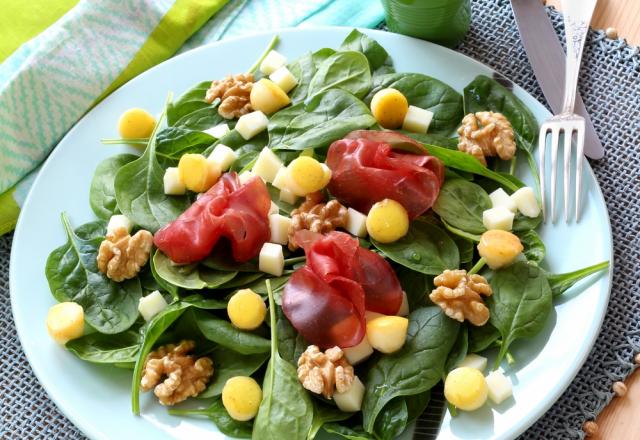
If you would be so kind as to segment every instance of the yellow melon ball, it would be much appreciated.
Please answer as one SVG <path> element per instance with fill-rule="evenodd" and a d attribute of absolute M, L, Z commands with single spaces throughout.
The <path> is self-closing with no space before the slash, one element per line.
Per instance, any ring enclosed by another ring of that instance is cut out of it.
<path fill-rule="evenodd" d="M 216 162 L 210 161 L 204 156 L 200 154 L 184 154 L 180 159 L 178 166 L 179 177 L 189 191 L 200 192 L 206 192 L 219 178 L 222 172 Z"/>
<path fill-rule="evenodd" d="M 232 418 L 239 421 L 247 421 L 253 419 L 257 414 L 262 398 L 262 391 L 260 386 L 253 378 L 245 376 L 236 376 L 227 380 L 222 391 L 222 399 L 223 405 Z"/>
<path fill-rule="evenodd" d="M 253 330 L 260 326 L 264 320 L 266 315 L 266 307 L 264 301 L 261 296 L 257 294 L 251 289 L 241 289 L 230 298 L 227 307 L 227 313 L 233 325 L 240 329 L 247 330 Z"/>
<path fill-rule="evenodd" d="M 461 367 L 453 370 L 448 374 L 445 380 L 444 389 L 445 398 L 457 408 L 466 411 L 472 411 L 478 409 L 486 402 L 488 395 L 488 387 L 484 376 L 479 370 L 469 367 Z"/>
<path fill-rule="evenodd" d="M 250 95 L 250 103 L 254 110 L 261 111 L 267 115 L 274 113 L 287 105 L 291 102 L 286 93 L 271 80 L 264 78 L 255 83 L 254 82 Z"/>
<path fill-rule="evenodd" d="M 288 167 L 289 176 L 291 180 L 291 189 L 296 195 L 303 196 L 307 194 L 321 190 L 328 184 L 331 177 L 331 172 L 329 168 L 312 157 L 306 156 L 300 156 L 292 161 Z"/>
<path fill-rule="evenodd" d="M 401 349 L 406 340 L 409 322 L 407 318 L 398 316 L 381 316 L 367 322 L 366 327 L 366 337 L 373 348 L 383 353 L 392 353 Z"/>
<path fill-rule="evenodd" d="M 58 343 L 63 345 L 70 340 L 78 338 L 82 336 L 84 331 L 84 312 L 82 306 L 74 302 L 65 302 L 54 305 L 50 308 L 46 319 L 46 324 L 49 335 Z"/>
<path fill-rule="evenodd" d="M 118 129 L 121 137 L 125 139 L 142 138 L 146 138 L 150 137 L 156 124 L 156 120 L 150 113 L 143 109 L 137 108 L 133 108 L 124 112 L 119 119 L 118 124 Z"/>
<path fill-rule="evenodd" d="M 489 230 L 482 234 L 478 247 L 479 254 L 486 262 L 491 269 L 496 269 L 510 265 L 523 250 L 523 246 L 520 240 L 517 236 L 510 232 L 502 230 Z"/>
<path fill-rule="evenodd" d="M 395 89 L 391 88 L 387 88 L 379 91 L 373 96 L 371 103 L 371 110 L 374 117 L 381 126 L 388 129 L 396 129 L 401 127 L 409 106 L 407 99 L 402 93 Z"/>
<path fill-rule="evenodd" d="M 396 241 L 405 236 L 409 228 L 409 220 L 407 211 L 401 204 L 388 198 L 374 204 L 368 214 L 366 221 L 366 226 L 368 234 L 375 240 L 382 243 L 388 243 Z"/>

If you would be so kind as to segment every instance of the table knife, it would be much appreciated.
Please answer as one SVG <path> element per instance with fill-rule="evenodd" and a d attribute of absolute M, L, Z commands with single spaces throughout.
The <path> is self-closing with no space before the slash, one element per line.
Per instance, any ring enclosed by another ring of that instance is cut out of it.
<path fill-rule="evenodd" d="M 552 25 L 548 17 L 544 6 L 540 0 L 511 0 L 512 7 L 523 44 L 537 80 L 549 105 L 555 114 L 561 113 L 562 108 L 564 80 L 566 57 Z M 592 159 L 601 159 L 604 155 L 604 149 L 596 133 L 579 93 L 576 97 L 575 112 L 585 118 L 586 125 L 585 140 L 585 155 Z"/>

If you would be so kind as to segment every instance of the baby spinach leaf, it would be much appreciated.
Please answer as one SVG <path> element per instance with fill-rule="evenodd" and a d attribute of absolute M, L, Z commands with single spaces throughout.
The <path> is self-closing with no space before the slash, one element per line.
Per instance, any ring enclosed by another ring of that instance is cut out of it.
<path fill-rule="evenodd" d="M 487 323 L 483 326 L 468 326 L 468 353 L 478 353 L 483 351 L 495 343 L 500 337 L 500 332 L 493 326 L 489 323 Z"/>
<path fill-rule="evenodd" d="M 287 150 L 304 150 L 310 148 L 323 148 L 354 130 L 367 128 L 374 124 L 375 120 L 364 103 L 349 93 L 339 89 L 332 89 L 316 96 L 307 103 L 300 103 L 279 111 L 272 116 L 269 122 L 269 146 L 274 149 Z"/>
<path fill-rule="evenodd" d="M 218 113 L 218 102 L 213 105 L 199 109 L 183 116 L 175 124 L 175 126 L 179 126 L 185 129 L 196 131 L 206 130 L 227 121 Z"/>
<path fill-rule="evenodd" d="M 404 291 L 406 292 L 410 310 L 413 310 L 420 306 L 424 305 L 428 303 L 428 295 L 433 287 L 432 282 L 431 284 L 432 277 L 408 268 L 404 266 L 399 266 L 394 269 Z"/>
<path fill-rule="evenodd" d="M 538 227 L 538 226 L 542 221 L 542 213 L 537 217 L 527 217 L 520 213 L 517 213 L 514 219 L 513 226 L 513 231 L 518 232 L 522 232 L 531 231 Z"/>
<path fill-rule="evenodd" d="M 265 274 L 261 272 L 254 272 L 256 273 L 249 272 L 244 273 L 239 273 L 236 277 L 229 281 L 219 286 L 220 289 L 228 289 L 233 288 L 244 287 L 243 288 L 249 284 L 260 281 L 264 278 Z"/>
<path fill-rule="evenodd" d="M 354 51 L 340 51 L 331 55 L 320 64 L 309 85 L 308 97 L 312 98 L 331 89 L 337 88 L 345 90 L 360 98 L 364 97 L 371 87 L 371 74 L 368 61 L 364 54 Z"/>
<path fill-rule="evenodd" d="M 235 327 L 228 321 L 206 312 L 197 310 L 194 313 L 196 323 L 205 338 L 224 347 L 245 355 L 269 352 L 270 345 L 269 340 L 250 332 L 241 330 Z"/>
<path fill-rule="evenodd" d="M 436 226 L 420 220 L 416 220 L 410 223 L 409 231 L 403 238 L 391 243 L 381 243 L 372 239 L 374 246 L 388 258 L 397 263 L 416 271 L 429 275 L 437 275 L 446 269 L 459 267 L 459 256 L 458 249 L 455 243 L 446 233 Z"/>
<path fill-rule="evenodd" d="M 452 179 L 445 182 L 441 189 L 438 197 L 432 209 L 441 217 L 443 221 L 466 232 L 474 234 L 482 234 L 486 229 L 483 223 L 483 211 L 490 209 L 492 205 L 489 197 L 485 191 L 477 184 L 461 179 Z"/>
<path fill-rule="evenodd" d="M 306 440 L 313 440 L 322 427 L 327 423 L 336 422 L 348 419 L 353 414 L 344 412 L 333 406 L 327 405 L 317 400 L 313 400 L 313 417 L 311 426 Z"/>
<path fill-rule="evenodd" d="M 469 338 L 468 334 L 468 330 L 466 326 L 462 326 L 459 332 L 455 343 L 448 355 L 445 365 L 445 372 L 447 373 L 454 369 L 466 356 L 468 352 Z"/>
<path fill-rule="evenodd" d="M 177 101 L 168 104 L 167 109 L 167 122 L 169 126 L 173 126 L 183 117 L 195 111 L 212 107 L 212 105 L 204 100 L 207 92 L 211 84 L 211 81 L 204 81 L 199 83 L 179 97 Z"/>
<path fill-rule="evenodd" d="M 414 139 L 423 144 L 427 144 L 441 147 L 456 151 L 457 151 L 458 139 L 436 134 L 428 133 L 416 133 L 398 130 L 403 134 Z"/>
<path fill-rule="evenodd" d="M 120 154 L 108 158 L 102 161 L 97 167 L 90 186 L 90 206 L 98 218 L 107 220 L 113 215 L 119 213 L 115 195 L 114 182 L 115 176 L 118 170 L 124 165 L 138 158 L 132 154 Z"/>
<path fill-rule="evenodd" d="M 216 141 L 212 136 L 201 131 L 196 131 L 177 125 L 179 126 L 168 127 L 160 131 L 157 136 L 155 155 L 162 165 L 175 166 L 183 154 L 192 153 L 202 153 L 212 144 Z"/>
<path fill-rule="evenodd" d="M 177 265 L 170 260 L 166 255 L 157 249 L 153 257 L 153 268 L 158 277 L 166 283 L 174 286 L 192 290 L 206 289 L 214 289 L 219 288 L 234 278 L 239 273 L 236 271 L 225 271 L 210 269 L 201 265 L 194 264 L 184 265 Z"/>
<path fill-rule="evenodd" d="M 525 262 L 517 262 L 506 268 L 495 271 L 494 275 L 490 281 L 493 293 L 486 301 L 490 311 L 490 323 L 499 330 L 503 341 L 495 365 L 498 366 L 512 343 L 517 339 L 533 337 L 542 330 L 552 307 L 552 292 L 545 275 L 539 267 Z"/>
<path fill-rule="evenodd" d="M 355 427 L 349 427 L 345 426 L 335 423 L 324 424 L 323 428 L 327 433 L 332 434 L 339 436 L 348 440 L 377 440 L 372 435 L 366 432 L 363 428 L 359 426 Z"/>
<path fill-rule="evenodd" d="M 100 333 L 91 333 L 70 341 L 66 343 L 66 348 L 79 358 L 87 362 L 107 364 L 126 363 L 135 363 L 141 344 L 140 334 L 136 331 L 127 331 L 122 333 L 105 335 Z"/>
<path fill-rule="evenodd" d="M 297 80 L 297 85 L 290 93 L 290 98 L 293 104 L 296 104 L 305 100 L 308 94 L 309 86 L 314 74 L 315 74 L 316 68 L 312 58 L 312 54 L 308 52 L 296 60 L 291 64 L 288 67 L 290 71 Z"/>
<path fill-rule="evenodd" d="M 321 48 L 312 53 L 312 60 L 316 70 L 331 56 L 335 54 L 336 50 L 329 48 Z"/>
<path fill-rule="evenodd" d="M 392 66 L 392 61 L 387 52 L 377 41 L 362 33 L 356 29 L 354 29 L 347 36 L 340 46 L 340 51 L 357 51 L 363 53 L 367 59 L 372 73 L 383 66 Z"/>
<path fill-rule="evenodd" d="M 295 329 L 283 313 L 281 307 L 277 307 L 277 326 L 279 354 L 283 359 L 296 366 L 299 358 L 309 344 L 306 341 Z"/>
<path fill-rule="evenodd" d="M 460 264 L 469 263 L 473 260 L 475 246 L 474 245 L 474 241 L 472 241 L 467 238 L 451 233 L 450 235 L 456 244 L 460 255 Z"/>
<path fill-rule="evenodd" d="M 90 240 L 98 238 L 101 240 L 105 237 L 106 233 L 107 222 L 100 220 L 90 222 L 86 223 L 76 228 L 74 232 L 80 239 L 85 240 Z"/>
<path fill-rule="evenodd" d="M 202 393 L 198 395 L 198 398 L 208 398 L 221 395 L 224 386 L 227 380 L 235 376 L 250 376 L 258 370 L 266 360 L 268 356 L 267 352 L 247 355 L 243 355 L 235 351 L 220 346 L 215 348 L 209 355 L 213 360 L 215 364 L 214 373 L 208 386 Z"/>
<path fill-rule="evenodd" d="M 366 386 L 363 408 L 363 425 L 366 431 L 372 433 L 374 429 L 375 422 L 380 412 L 388 402 L 397 397 L 415 395 L 427 391 L 440 381 L 444 372 L 446 358 L 456 340 L 459 327 L 459 323 L 447 317 L 439 307 L 424 307 L 416 310 L 410 314 L 407 340 L 402 349 L 392 354 L 381 357 L 377 363 L 368 371 L 365 382 Z"/>
<path fill-rule="evenodd" d="M 606 261 L 575 271 L 561 274 L 547 274 L 546 277 L 551 288 L 553 297 L 556 297 L 561 295 L 579 281 L 591 275 L 608 268 L 610 263 Z"/>
<path fill-rule="evenodd" d="M 253 425 L 252 421 L 239 422 L 230 417 L 220 398 L 216 398 L 207 409 L 170 409 L 169 414 L 176 416 L 201 416 L 208 417 L 218 428 L 222 434 L 235 438 L 252 438 L 252 433 Z"/>
<path fill-rule="evenodd" d="M 427 407 L 430 401 L 431 397 L 431 390 L 422 393 L 404 397 L 407 407 L 408 415 L 408 419 L 407 424 L 411 423 L 421 415 L 423 414 Z"/>
<path fill-rule="evenodd" d="M 143 155 L 139 158 L 121 167 L 116 174 L 114 187 L 118 208 L 125 215 L 135 224 L 154 233 L 161 227 L 178 217 L 189 205 L 189 199 L 185 196 L 169 196 L 164 193 L 164 187 L 163 183 L 164 171 L 157 161 L 155 150 L 156 146 L 156 134 L 164 116 L 161 116 L 153 132 Z"/>
<path fill-rule="evenodd" d="M 134 323 L 138 316 L 138 302 L 142 295 L 142 291 L 139 280 L 136 278 L 119 283 L 115 283 L 98 269 L 96 259 L 102 237 L 82 238 L 74 232 L 64 212 L 61 217 L 64 229 L 67 236 L 67 243 L 53 251 L 47 259 L 45 271 L 51 292 L 58 301 L 75 301 L 83 307 L 86 322 L 101 333 L 114 334 L 125 331 Z"/>
<path fill-rule="evenodd" d="M 155 254 L 150 260 L 149 267 L 153 278 L 160 287 L 162 291 L 163 290 L 169 293 L 173 298 L 175 300 L 179 299 L 179 287 L 165 280 L 158 272 L 156 268 L 155 261 Z M 165 264 L 164 260 L 162 263 Z M 154 252 L 158 253 L 159 251 Z"/>
<path fill-rule="evenodd" d="M 268 280 L 267 282 L 270 316 L 271 338 L 270 360 L 265 375 L 263 386 L 263 398 L 254 423 L 253 436 L 262 440 L 303 439 L 307 438 L 312 425 L 313 415 L 313 407 L 310 397 L 297 378 L 296 368 L 280 357 L 278 347 L 278 338 L 276 316 L 276 307 L 270 285 Z"/>
<path fill-rule="evenodd" d="M 546 250 L 545 246 L 541 238 L 536 232 L 532 230 L 525 231 L 527 232 L 517 234 L 524 248 L 524 254 L 528 261 L 538 264 L 541 263 L 545 256 Z"/>
<path fill-rule="evenodd" d="M 404 94 L 410 104 L 430 111 L 434 113 L 429 129 L 429 134 L 444 135 L 449 135 L 457 128 L 463 117 L 463 101 L 461 95 L 448 85 L 434 78 L 418 73 L 393 73 L 376 77 L 372 87 L 364 100 L 368 106 L 374 95 L 379 91 L 386 88 L 395 88 Z"/>
<path fill-rule="evenodd" d="M 392 440 L 399 436 L 406 428 L 409 416 L 406 402 L 403 397 L 396 397 L 385 405 L 379 414 L 375 421 L 374 428 L 374 433 L 376 438 L 382 440 Z"/>

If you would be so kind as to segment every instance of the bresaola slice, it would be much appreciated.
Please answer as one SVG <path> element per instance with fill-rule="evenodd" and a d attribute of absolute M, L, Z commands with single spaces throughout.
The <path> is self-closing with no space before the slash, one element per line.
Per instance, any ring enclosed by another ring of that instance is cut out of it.
<path fill-rule="evenodd" d="M 350 134 L 344 139 L 332 143 L 328 151 L 326 163 L 332 171 L 332 177 L 328 187 L 332 195 L 342 203 L 364 213 L 368 212 L 373 204 L 386 198 L 392 199 L 403 205 L 412 220 L 428 210 L 437 198 L 444 179 L 444 166 L 440 160 L 427 154 L 411 154 L 394 150 L 391 145 L 417 152 L 424 151 L 423 147 L 412 139 L 398 133 L 379 131 L 357 131 Z"/>
<path fill-rule="evenodd" d="M 270 237 L 268 215 L 271 205 L 271 200 L 266 186 L 260 177 L 255 177 L 242 186 L 236 173 L 225 173 L 216 184 L 205 193 L 174 221 L 161 228 L 154 236 L 154 244 L 173 261 L 177 263 L 191 263 L 199 261 L 207 257 L 221 238 L 225 238 L 230 242 L 233 259 L 237 262 L 245 262 L 257 256 L 262 246 Z"/>
<path fill-rule="evenodd" d="M 377 254 L 359 246 L 358 240 L 343 232 L 332 232 L 324 236 L 318 234 L 312 243 L 307 236 L 305 250 L 307 258 L 306 265 L 294 273 L 285 287 L 282 298 L 282 307 L 285 314 L 296 330 L 308 341 L 323 348 L 335 346 L 346 347 L 357 345 L 365 335 L 366 325 L 364 317 L 365 310 L 391 315 L 396 314 L 400 308 L 403 296 L 400 284 L 393 270 L 387 261 Z"/>

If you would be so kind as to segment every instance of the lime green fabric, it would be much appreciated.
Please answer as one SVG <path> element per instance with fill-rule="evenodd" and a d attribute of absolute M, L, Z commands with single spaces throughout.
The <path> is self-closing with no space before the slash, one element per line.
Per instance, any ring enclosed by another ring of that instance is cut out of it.
<path fill-rule="evenodd" d="M 14 189 L 10 189 L 10 190 L 0 195 L 0 236 L 13 230 L 16 224 L 20 209 L 13 197 Z"/>

